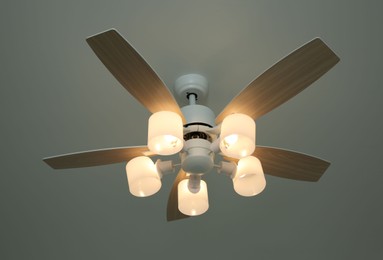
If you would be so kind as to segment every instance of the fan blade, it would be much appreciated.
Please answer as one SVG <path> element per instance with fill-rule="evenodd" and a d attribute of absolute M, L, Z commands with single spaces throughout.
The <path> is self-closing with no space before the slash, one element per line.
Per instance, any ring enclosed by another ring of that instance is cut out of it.
<path fill-rule="evenodd" d="M 181 169 L 180 170 L 174 182 L 169 196 L 167 208 L 167 221 L 172 221 L 181 219 L 189 217 L 189 216 L 184 214 L 179 211 L 178 206 L 178 185 L 182 180 L 187 179 L 188 179 L 188 177 L 185 172 Z"/>
<path fill-rule="evenodd" d="M 228 115 L 234 113 L 241 113 L 246 114 L 253 118 L 254 120 L 274 109 L 299 93 L 319 78 L 334 66 L 340 59 L 321 39 L 316 38 L 290 54 L 278 62 L 254 80 L 233 99 L 216 118 L 217 125 Z"/>
<path fill-rule="evenodd" d="M 257 146 L 254 153 L 252 155 L 256 157 L 260 160 L 265 173 L 273 176 L 297 180 L 314 182 L 318 181 L 330 165 L 330 163 L 321 159 L 292 151 L 277 148 Z M 227 160 L 232 161 L 237 161 L 235 158 L 223 157 Z"/>
<path fill-rule="evenodd" d="M 150 152 L 146 146 L 137 146 L 135 147 L 124 147 L 95 150 L 74 153 L 44 158 L 43 161 L 53 168 L 56 169 L 77 168 L 103 165 L 124 162 L 126 162 L 137 156 L 150 156 L 155 154 Z"/>
<path fill-rule="evenodd" d="M 163 111 L 171 111 L 177 113 L 183 118 L 182 113 L 174 97 L 155 72 L 135 49 L 115 30 L 113 29 L 107 31 L 85 39 L 98 57 L 106 67 L 122 85 L 126 90 L 152 113 Z"/>

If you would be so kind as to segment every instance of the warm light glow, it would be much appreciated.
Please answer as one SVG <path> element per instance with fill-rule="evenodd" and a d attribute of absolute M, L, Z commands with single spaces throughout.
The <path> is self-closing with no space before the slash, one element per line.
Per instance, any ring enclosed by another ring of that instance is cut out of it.
<path fill-rule="evenodd" d="M 228 149 L 230 146 L 235 144 L 238 140 L 238 135 L 236 134 L 232 134 L 232 135 L 225 137 L 223 141 L 224 143 L 225 148 Z"/>
<path fill-rule="evenodd" d="M 181 181 L 178 185 L 178 208 L 183 214 L 191 216 L 195 216 L 200 215 L 206 212 L 209 208 L 208 195 L 206 182 L 202 180 L 200 182 L 200 189 L 197 193 L 193 193 L 189 190 L 188 185 L 188 179 L 186 179 Z"/>
<path fill-rule="evenodd" d="M 255 140 L 256 126 L 254 120 L 250 117 L 246 115 L 236 113 L 238 114 L 232 114 L 226 117 L 223 121 L 221 127 L 221 132 L 220 136 L 221 140 L 220 145 L 220 151 L 227 156 L 235 158 L 242 158 L 250 155 L 254 152 L 255 148 Z"/>
<path fill-rule="evenodd" d="M 248 156 L 239 160 L 236 173 L 233 179 L 234 190 L 240 195 L 245 196 L 253 196 L 258 194 L 263 191 L 266 185 L 266 181 L 264 175 L 261 163 L 256 157 L 252 156 Z"/>
<path fill-rule="evenodd" d="M 182 149 L 183 145 L 183 126 L 181 117 L 176 113 L 168 111 L 162 111 L 153 114 L 149 119 L 148 136 L 148 148 L 153 152 L 160 155 L 169 155 L 174 154 L 178 152 Z"/>
<path fill-rule="evenodd" d="M 152 160 L 148 157 L 143 156 L 139 156 L 129 161 L 126 166 L 126 170 L 129 188 L 132 195 L 139 197 L 146 197 L 154 194 L 160 190 L 162 184 L 161 183 L 160 177 Z"/>

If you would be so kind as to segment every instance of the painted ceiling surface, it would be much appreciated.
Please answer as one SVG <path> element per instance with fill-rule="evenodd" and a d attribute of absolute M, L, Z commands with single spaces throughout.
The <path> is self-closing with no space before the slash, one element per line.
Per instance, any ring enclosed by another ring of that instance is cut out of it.
<path fill-rule="evenodd" d="M 79 1 L 3 1 L 0 11 L 1 40 L 0 45 L 0 85 L 1 145 L 0 202 L 1 208 L 0 259 L 193 259 L 377 259 L 383 256 L 382 238 L 383 228 L 382 115 L 383 107 L 382 68 L 382 1 L 299 1 Z M 295 150 L 328 160 L 333 163 L 318 183 L 299 182 L 267 176 L 267 187 L 261 195 L 249 199 L 234 193 L 230 179 L 211 173 L 206 175 L 209 191 L 210 210 L 202 216 L 173 222 L 166 222 L 166 202 L 175 174 L 164 177 L 161 191 L 154 196 L 143 199 L 131 196 L 128 190 L 124 164 L 88 168 L 54 171 L 42 162 L 42 157 L 78 151 L 119 146 L 146 144 L 148 111 L 132 98 L 102 64 L 85 42 L 84 38 L 114 27 L 139 51 L 172 91 L 174 80 L 182 74 L 200 73 L 209 80 L 209 95 L 205 103 L 217 114 L 244 87 L 257 76 L 287 54 L 315 37 L 321 37 L 341 58 L 340 63 L 299 95 L 257 120 L 257 144 Z"/>

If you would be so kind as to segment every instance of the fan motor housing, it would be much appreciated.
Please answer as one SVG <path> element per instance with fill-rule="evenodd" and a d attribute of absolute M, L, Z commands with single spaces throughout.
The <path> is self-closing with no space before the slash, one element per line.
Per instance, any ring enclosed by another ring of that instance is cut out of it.
<path fill-rule="evenodd" d="M 215 115 L 213 111 L 209 108 L 205 106 L 201 105 L 188 105 L 183 107 L 182 106 L 181 110 L 186 120 L 186 124 L 184 126 L 186 127 L 190 125 L 202 125 L 210 127 L 214 127 L 215 125 Z"/>
<path fill-rule="evenodd" d="M 209 172 L 214 166 L 214 153 L 210 150 L 211 143 L 207 140 L 199 138 L 191 139 L 185 141 L 184 151 L 181 155 L 182 168 L 185 172 L 193 174 L 203 174 Z"/>

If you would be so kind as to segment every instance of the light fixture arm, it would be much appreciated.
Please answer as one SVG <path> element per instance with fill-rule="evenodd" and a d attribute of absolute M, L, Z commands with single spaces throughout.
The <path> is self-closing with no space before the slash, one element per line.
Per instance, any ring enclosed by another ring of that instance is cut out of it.
<path fill-rule="evenodd" d="M 169 174 L 174 173 L 175 166 L 171 160 L 165 161 L 161 161 L 163 160 L 158 159 L 155 164 L 156 169 L 161 179 L 164 175 L 168 175 Z"/>
<path fill-rule="evenodd" d="M 237 165 L 233 162 L 231 162 L 221 161 L 219 165 L 216 167 L 218 168 L 217 171 L 219 174 L 223 174 L 231 178 L 234 178 L 235 175 L 237 170 Z"/>
<path fill-rule="evenodd" d="M 214 153 L 216 153 L 220 152 L 220 138 L 218 137 L 217 139 L 212 142 L 210 146 L 210 150 Z"/>
<path fill-rule="evenodd" d="M 219 135 L 221 131 L 221 124 L 217 125 L 213 127 L 206 130 L 206 132 L 211 133 L 209 134 Z"/>

